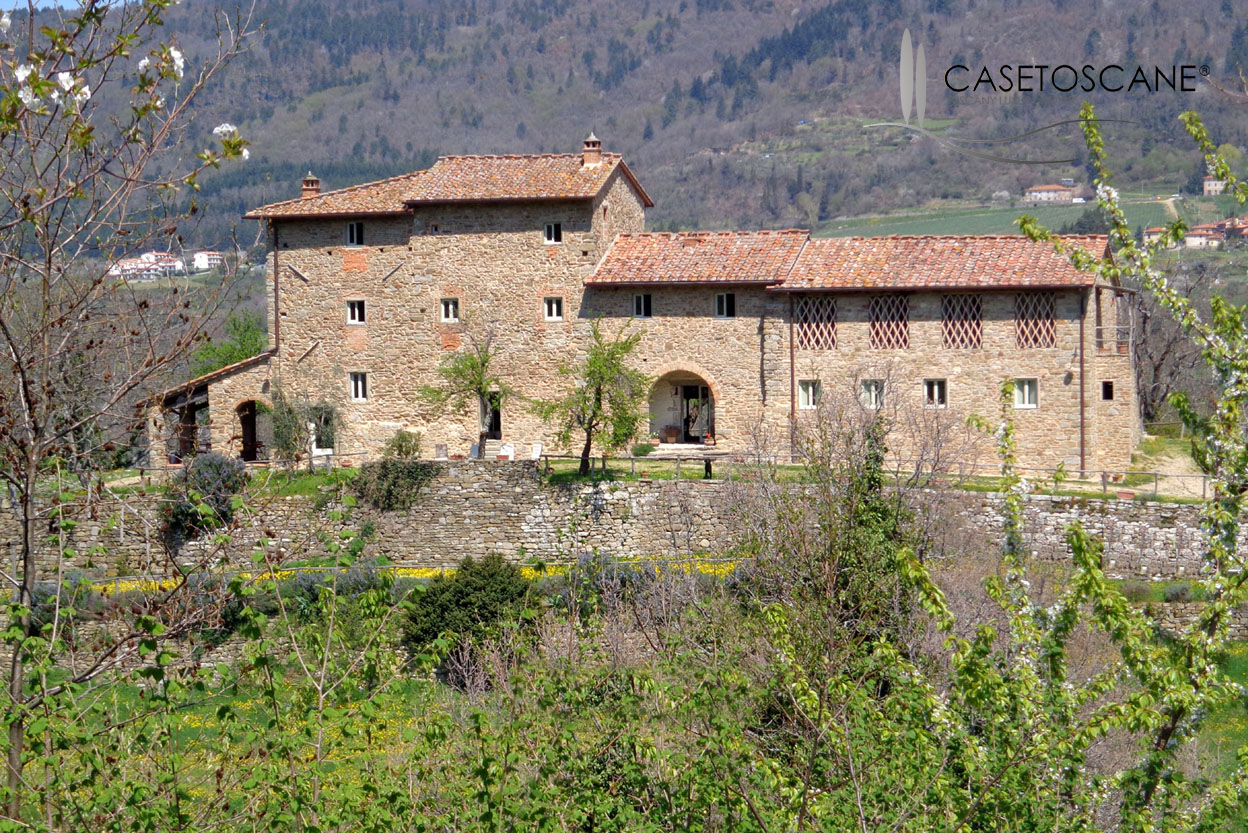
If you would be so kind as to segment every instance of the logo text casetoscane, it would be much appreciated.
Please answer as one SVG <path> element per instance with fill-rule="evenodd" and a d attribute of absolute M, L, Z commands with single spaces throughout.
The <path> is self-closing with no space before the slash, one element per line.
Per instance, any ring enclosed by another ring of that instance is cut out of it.
<path fill-rule="evenodd" d="M 994 92 L 1042 92 L 1053 89 L 1059 92 L 1104 90 L 1109 92 L 1134 91 L 1158 92 L 1168 87 L 1171 91 L 1192 92 L 1196 90 L 1197 75 L 1208 75 L 1206 66 L 1188 65 L 1172 66 L 1168 70 L 1154 65 L 1150 72 L 1137 65 L 1132 72 L 1117 64 L 1102 66 L 1085 65 L 1078 69 L 1070 65 L 1001 65 L 994 71 L 982 66 L 977 76 L 971 76 L 972 70 L 965 65 L 957 64 L 950 67 L 944 75 L 945 84 L 953 92 L 977 92 L 982 89 Z"/>

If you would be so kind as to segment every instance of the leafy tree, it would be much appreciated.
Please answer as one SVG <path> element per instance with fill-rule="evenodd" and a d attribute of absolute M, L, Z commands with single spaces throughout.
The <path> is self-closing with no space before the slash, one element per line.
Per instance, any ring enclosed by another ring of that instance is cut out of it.
<path fill-rule="evenodd" d="M 422 386 L 419 391 L 420 396 L 431 408 L 435 417 L 448 410 L 465 415 L 474 404 L 479 414 L 478 455 L 483 454 L 488 431 L 496 409 L 501 410 L 515 393 L 511 386 L 498 374 L 495 365 L 500 349 L 495 340 L 495 329 L 491 327 L 481 334 L 475 330 L 471 321 L 464 318 L 464 342 L 459 350 L 446 356 L 437 371 L 442 383 L 437 386 Z"/>
<path fill-rule="evenodd" d="M 569 443 L 574 432 L 583 437 L 579 474 L 588 476 L 591 466 L 590 455 L 595 442 L 610 450 L 626 447 L 637 437 L 647 416 L 646 403 L 649 381 L 645 375 L 629 366 L 629 358 L 642 337 L 642 332 L 627 333 L 628 323 L 610 341 L 602 334 L 599 320 L 591 323 L 592 340 L 588 347 L 583 363 L 576 367 L 562 366 L 560 373 L 575 380 L 572 390 L 563 398 L 537 404 L 536 411 L 543 418 L 559 426 L 558 438 L 561 444 Z"/>
<path fill-rule="evenodd" d="M 259 354 L 268 348 L 268 340 L 263 317 L 258 314 L 244 311 L 230 315 L 223 328 L 224 338 L 215 339 L 201 346 L 192 357 L 191 371 L 194 376 L 203 375 Z"/>
<path fill-rule="evenodd" d="M 171 0 L 138 0 L 122 3 L 89 0 L 39 16 L 32 2 L 19 15 L 0 10 L 0 280 L 0 372 L 8 382 L 0 399 L 0 475 L 14 506 L 13 560 L 4 567 L 5 608 L 12 626 L 6 630 L 5 775 L 0 797 L 8 828 L 97 825 L 95 809 L 53 823 L 53 806 L 36 801 L 34 779 L 27 771 L 32 747 L 46 751 L 51 743 L 77 744 L 82 687 L 119 663 L 115 650 L 90 668 L 65 672 L 54 668 L 64 639 L 60 617 L 34 633 L 30 605 L 39 570 L 60 574 L 71 553 L 61 538 L 75 511 L 100 484 L 99 474 L 82 465 L 128 431 L 136 403 L 183 363 L 224 299 L 224 281 L 193 297 L 143 293 L 108 270 L 118 259 L 148 246 L 164 246 L 183 218 L 173 207 L 178 195 L 193 191 L 203 170 L 249 155 L 245 142 L 233 125 L 219 124 L 207 145 L 192 152 L 182 146 L 194 98 L 234 53 L 250 30 L 249 21 L 214 12 L 221 41 L 203 44 L 194 66 L 161 28 Z M 117 628 L 124 638 L 149 640 L 164 628 L 153 611 L 141 613 Z M 79 497 L 49 488 L 68 467 L 94 479 Z M 90 374 L 65 358 L 90 356 Z M 46 734 L 67 719 L 73 727 Z"/>
<path fill-rule="evenodd" d="M 1075 234 L 1079 235 L 1098 234 L 1109 234 L 1109 225 L 1100 207 L 1094 204 L 1087 207 L 1074 222 L 1065 224 L 1058 230 L 1058 234 Z"/>

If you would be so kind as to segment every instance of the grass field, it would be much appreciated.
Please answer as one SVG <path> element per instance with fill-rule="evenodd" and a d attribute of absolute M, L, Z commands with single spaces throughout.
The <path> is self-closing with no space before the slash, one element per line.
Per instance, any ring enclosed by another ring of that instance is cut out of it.
<path fill-rule="evenodd" d="M 943 208 L 907 214 L 834 220 L 816 232 L 817 236 L 835 237 L 854 236 L 920 235 L 973 235 L 1018 233 L 1017 219 L 1027 213 L 1054 230 L 1077 220 L 1089 204 L 1065 206 L 1040 206 Z M 1173 220 L 1163 202 L 1138 198 L 1123 205 L 1132 227 L 1147 228 Z"/>

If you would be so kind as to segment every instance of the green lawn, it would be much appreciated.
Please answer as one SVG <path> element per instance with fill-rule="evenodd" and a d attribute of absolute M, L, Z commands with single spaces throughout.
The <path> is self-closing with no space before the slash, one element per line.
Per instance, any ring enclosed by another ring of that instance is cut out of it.
<path fill-rule="evenodd" d="M 1017 219 L 1025 214 L 1036 217 L 1042 224 L 1054 229 L 1075 221 L 1090 205 L 1084 204 L 1067 206 L 1040 206 L 944 208 L 890 216 L 854 218 L 832 221 L 817 231 L 815 235 L 829 237 L 907 235 L 970 235 L 1018 233 Z M 1161 201 L 1140 200 L 1127 202 L 1124 209 L 1132 227 L 1147 228 L 1173 220 Z"/>
<path fill-rule="evenodd" d="M 1215 760 L 1219 761 L 1224 772 L 1232 772 L 1236 764 L 1236 750 L 1248 744 L 1248 706 L 1241 702 L 1211 714 L 1199 736 L 1201 743 Z M 1248 642 L 1237 642 L 1232 645 L 1224 664 L 1229 675 L 1240 685 L 1248 685 Z"/>

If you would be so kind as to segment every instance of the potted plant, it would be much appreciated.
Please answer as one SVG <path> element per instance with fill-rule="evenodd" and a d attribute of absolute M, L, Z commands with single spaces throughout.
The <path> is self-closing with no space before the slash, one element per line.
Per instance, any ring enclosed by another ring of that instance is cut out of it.
<path fill-rule="evenodd" d="M 664 443 L 671 444 L 676 443 L 680 433 L 679 427 L 675 425 L 669 425 L 664 427 L 662 434 Z"/>

